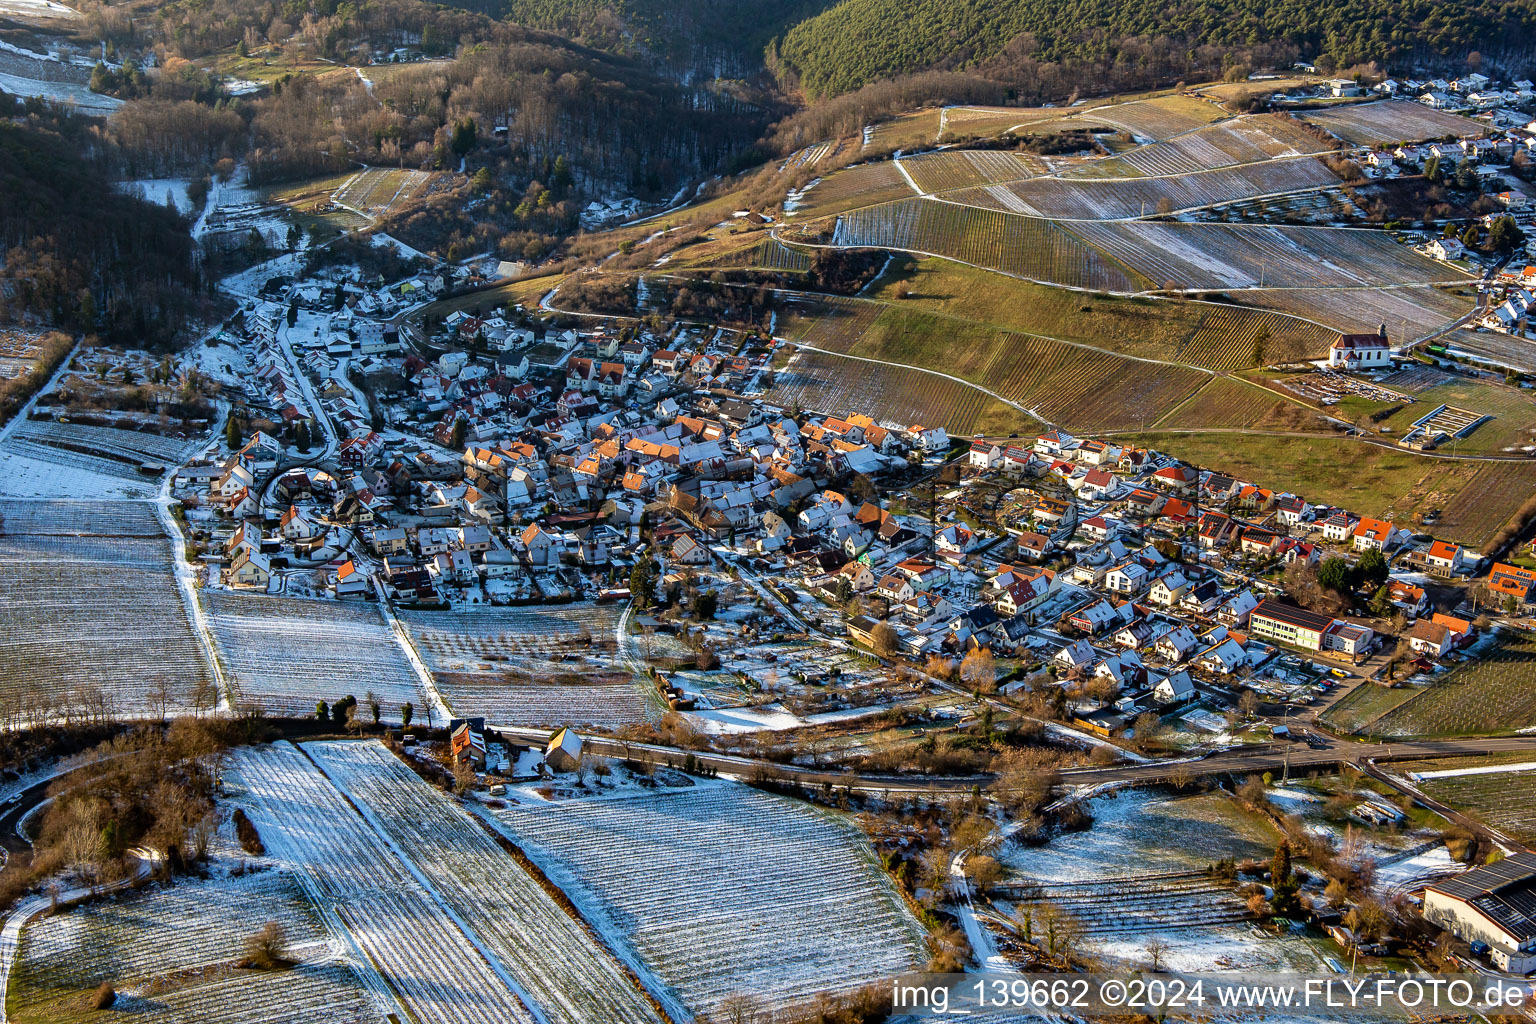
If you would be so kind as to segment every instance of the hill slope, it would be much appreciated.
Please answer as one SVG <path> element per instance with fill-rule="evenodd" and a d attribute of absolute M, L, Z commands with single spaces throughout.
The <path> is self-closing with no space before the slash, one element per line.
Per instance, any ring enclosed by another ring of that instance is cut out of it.
<path fill-rule="evenodd" d="M 1097 68 L 1108 85 L 1117 76 L 1139 73 L 1181 74 L 1202 65 L 1220 72 L 1224 54 L 1259 47 L 1292 48 L 1302 56 L 1326 54 L 1340 67 L 1362 61 L 1434 54 L 1458 60 L 1480 44 L 1529 36 L 1536 28 L 1536 8 L 1523 0 L 1469 0 L 1467 4 L 1445 5 L 1426 0 L 1367 0 L 1347 6 L 1308 0 L 1278 0 L 1272 4 L 1240 0 L 1169 4 L 1156 0 L 846 0 L 788 30 L 777 46 L 780 69 L 797 75 L 802 89 L 814 96 L 842 93 L 883 78 L 930 68 L 957 68 L 995 62 L 1006 79 L 1051 72 L 1038 65 L 1067 64 Z M 1190 45 L 1207 51 L 1190 55 Z"/>

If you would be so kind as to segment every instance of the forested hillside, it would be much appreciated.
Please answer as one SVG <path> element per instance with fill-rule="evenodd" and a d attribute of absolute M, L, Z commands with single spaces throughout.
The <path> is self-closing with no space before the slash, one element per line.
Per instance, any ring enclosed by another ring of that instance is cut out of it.
<path fill-rule="evenodd" d="M 770 53 L 770 64 L 811 96 L 835 95 L 883 78 L 931 68 L 980 68 L 984 73 L 1018 85 L 1025 96 L 1075 85 L 1086 95 L 1104 88 L 1137 88 L 1171 76 L 1224 70 L 1223 65 L 1251 58 L 1263 64 L 1288 51 L 1309 58 L 1326 55 L 1338 68 L 1369 60 L 1398 61 L 1436 55 L 1460 62 L 1475 48 L 1496 49 L 1536 33 L 1536 7 L 1526 0 L 1474 0 L 1450 5 L 1428 0 L 1365 0 L 1345 5 L 1313 0 L 1215 0 L 1191 3 L 1144 0 L 844 0 L 836 6 L 789 29 Z"/>
<path fill-rule="evenodd" d="M 788 27 L 825 9 L 832 0 L 618 0 L 454 0 L 453 6 L 478 11 L 525 26 L 557 32 L 587 44 L 618 52 L 644 53 L 663 60 L 674 72 L 690 71 L 706 77 L 742 77 L 761 69 L 764 46 Z"/>
<path fill-rule="evenodd" d="M 0 321 L 40 323 L 100 334 L 105 340 L 141 346 L 169 343 L 183 323 L 208 300 L 201 294 L 186 221 L 170 210 L 119 193 L 100 169 L 81 155 L 91 147 L 92 130 L 80 119 L 32 103 L 26 121 L 0 120 L 0 249 L 5 255 L 0 274 Z M 0 110 L 11 110 L 14 100 L 0 92 Z"/>

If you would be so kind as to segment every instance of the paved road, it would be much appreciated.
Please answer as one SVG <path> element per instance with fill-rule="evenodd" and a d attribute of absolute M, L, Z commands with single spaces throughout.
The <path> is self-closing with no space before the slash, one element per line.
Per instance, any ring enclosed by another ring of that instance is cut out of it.
<path fill-rule="evenodd" d="M 1511 737 L 1383 744 L 1338 742 L 1316 749 L 1301 743 L 1263 745 L 1220 752 L 1203 758 L 1069 769 L 1062 773 L 1063 782 L 1075 787 L 1163 782 L 1177 776 L 1198 777 L 1256 774 L 1271 770 L 1277 777 L 1288 768 L 1294 770 L 1362 763 L 1528 751 L 1536 756 L 1536 736 Z M 811 786 L 830 785 L 870 793 L 920 793 L 967 792 L 990 785 L 994 777 L 987 774 L 941 777 L 837 773 L 745 757 L 588 735 L 586 748 L 600 755 L 679 767 L 691 752 L 697 763 L 727 774 L 749 777 L 758 774 Z M 496 726 L 496 730 L 523 742 L 545 743 L 551 730 Z"/>

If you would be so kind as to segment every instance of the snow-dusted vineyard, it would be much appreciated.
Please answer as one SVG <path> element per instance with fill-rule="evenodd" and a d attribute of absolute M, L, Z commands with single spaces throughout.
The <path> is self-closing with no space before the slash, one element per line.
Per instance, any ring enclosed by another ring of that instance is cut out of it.
<path fill-rule="evenodd" d="M 1131 175 L 1153 176 L 1190 174 L 1235 164 L 1260 162 L 1278 157 L 1324 153 L 1329 147 L 1308 134 L 1299 124 L 1278 115 L 1263 114 L 1243 117 L 1205 127 L 1176 138 L 1139 147 L 1120 156 L 1085 165 L 1067 176 L 1077 178 L 1116 177 Z"/>
<path fill-rule="evenodd" d="M 1228 168 L 1173 178 L 1084 179 L 1038 178 L 945 194 L 948 200 L 1030 215 L 1068 219 L 1095 220 L 1145 216 L 1244 200 L 1257 196 L 1338 185 L 1338 179 L 1320 160 L 1309 158 L 1248 167 Z"/>
<path fill-rule="evenodd" d="M 138 465 L 145 462 L 176 463 L 182 461 L 188 454 L 193 442 L 186 439 L 171 438 L 151 433 L 125 430 L 115 428 L 48 421 L 27 421 L 16 429 L 15 437 L 60 450 L 122 463 L 130 470 L 136 472 Z"/>
<path fill-rule="evenodd" d="M 236 702 L 256 701 L 271 715 L 312 713 L 318 700 L 330 702 L 349 694 L 361 698 L 370 689 L 381 698 L 387 718 L 397 719 L 399 704 L 410 701 L 418 708 L 426 706 L 417 676 L 379 609 L 373 605 L 247 595 L 208 590 L 202 594 L 216 646 L 236 694 Z"/>
<path fill-rule="evenodd" d="M 399 614 L 449 706 L 460 715 L 485 715 L 497 723 L 558 726 L 565 724 L 616 726 L 644 720 L 647 705 L 639 687 L 620 666 L 615 635 L 622 606 L 589 604 L 474 610 L 461 613 L 403 611 Z"/>
<path fill-rule="evenodd" d="M 321 1019 L 347 1024 L 382 1020 L 352 969 L 335 961 L 334 949 L 318 919 L 291 876 L 276 871 L 203 881 L 185 880 L 170 888 L 128 893 L 34 920 L 26 927 L 9 984 L 8 1013 L 14 1022 L 57 1020 L 60 999 L 75 999 L 106 980 L 119 990 L 118 1010 L 148 1021 L 300 1022 Z M 280 922 L 288 939 L 288 953 L 299 963 L 294 969 L 270 974 L 230 976 L 226 966 L 242 957 L 244 939 L 268 921 Z"/>
<path fill-rule="evenodd" d="M 1376 103 L 1347 105 L 1307 112 L 1301 119 L 1317 125 L 1345 141 L 1357 145 L 1381 144 L 1436 139 L 1449 135 L 1464 136 L 1480 136 L 1485 130 L 1483 125 L 1474 120 L 1431 108 L 1422 103 L 1408 100 L 1389 100 Z"/>
<path fill-rule="evenodd" d="M 639 956 L 696 1011 L 711 1011 L 733 993 L 749 993 L 781 1005 L 824 989 L 844 990 L 919 967 L 924 959 L 920 930 L 874 862 L 863 840 L 850 825 L 827 812 L 735 784 L 713 783 L 686 790 L 632 798 L 575 800 L 544 806 L 518 805 L 494 813 L 534 861 L 594 920 L 611 932 L 626 934 Z"/>
<path fill-rule="evenodd" d="M 306 743 L 303 748 L 373 824 L 394 850 L 401 852 L 447 912 L 478 934 L 478 944 L 510 974 L 550 1021 L 621 1021 L 632 1024 L 661 1020 L 649 1002 L 609 954 L 598 947 L 594 939 L 462 809 L 375 742 Z M 480 921 L 494 922 L 494 927 L 476 927 Z"/>
<path fill-rule="evenodd" d="M 200 698 L 210 699 L 209 676 L 175 582 L 171 551 L 150 506 L 116 502 L 46 502 L 0 501 L 0 576 L 5 579 L 6 599 L 0 603 L 0 698 L 16 716 L 53 716 L 72 709 L 125 713 L 191 709 Z"/>
<path fill-rule="evenodd" d="M 482 715 L 492 722 L 504 725 L 546 726 L 580 725 L 614 728 L 646 720 L 649 707 L 637 683 L 626 677 L 616 677 L 622 681 L 543 684 L 504 679 L 484 674 L 436 674 L 436 687 L 452 711 L 460 715 Z"/>
<path fill-rule="evenodd" d="M 1213 926 L 1245 920 L 1253 916 L 1231 888 L 1198 871 L 1131 878 L 1107 878 L 1073 882 L 1051 883 L 1038 887 L 1039 896 L 1071 914 L 1088 937 L 1162 932 L 1172 929 Z"/>
<path fill-rule="evenodd" d="M 1135 269 L 1159 286 L 1178 289 L 1371 286 L 1462 281 L 1467 277 L 1455 268 L 1426 259 L 1379 231 L 1285 226 L 1133 221 L 1108 223 L 1076 222 L 1072 228 L 1101 250 Z"/>
<path fill-rule="evenodd" d="M 230 775 L 237 799 L 258 827 L 270 857 L 296 873 L 325 920 L 368 964 L 367 976 L 382 999 L 393 1001 L 391 990 L 420 1024 L 529 1024 L 533 1019 L 512 991 L 433 896 L 408 870 L 400 857 L 298 748 L 283 742 L 271 747 L 242 749 L 233 760 Z"/>

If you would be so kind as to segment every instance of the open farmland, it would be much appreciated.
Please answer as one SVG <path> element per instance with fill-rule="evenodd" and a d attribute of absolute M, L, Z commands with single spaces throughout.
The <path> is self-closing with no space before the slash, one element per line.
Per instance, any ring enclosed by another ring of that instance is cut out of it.
<path fill-rule="evenodd" d="M 1091 244 L 1168 291 L 1260 287 L 1273 288 L 1333 287 L 1350 284 L 1371 286 L 1465 281 L 1465 273 L 1420 256 L 1380 231 L 1286 226 L 1131 221 L 1111 223 L 1076 222 L 1071 229 Z"/>
<path fill-rule="evenodd" d="M 501 609 L 477 609 L 458 614 L 405 610 L 399 614 L 449 706 L 459 715 L 483 715 L 498 723 L 552 726 L 584 724 L 614 727 L 645 720 L 647 705 L 638 684 L 619 662 L 615 633 L 622 608 L 617 605 L 578 604 Z"/>
<path fill-rule="evenodd" d="M 947 192 L 946 200 L 1034 216 L 1074 220 L 1106 220 L 1164 214 L 1250 199 L 1259 196 L 1337 186 L 1339 178 L 1318 159 L 1304 158 L 1233 168 L 1218 169 L 1175 177 L 1106 179 L 1037 178 Z"/>
<path fill-rule="evenodd" d="M 360 698 L 370 689 L 380 696 L 386 718 L 397 719 L 400 703 L 410 701 L 418 708 L 425 706 L 419 680 L 376 605 L 239 594 L 205 589 L 202 596 L 217 649 L 239 703 L 256 702 L 270 715 L 298 715 L 313 713 L 317 700 L 333 701 L 349 694 Z"/>
<path fill-rule="evenodd" d="M 1112 260 L 1058 226 L 1041 219 L 922 199 L 910 199 L 862 209 L 838 218 L 832 241 L 836 246 L 896 249 L 941 256 L 1022 278 L 1080 288 L 1123 292 L 1139 290 L 1142 285 Z"/>
<path fill-rule="evenodd" d="M 1536 776 L 1528 770 L 1516 773 L 1502 772 L 1497 773 L 1452 775 L 1420 780 L 1417 785 L 1425 794 L 1479 819 L 1517 841 L 1528 843 L 1536 842 Z M 1521 759 L 1529 762 L 1529 756 Z"/>
<path fill-rule="evenodd" d="M 1014 128 L 1024 133 L 1036 125 L 1059 121 L 1072 116 L 1070 112 L 1059 107 L 996 107 L 963 106 L 947 108 L 943 113 L 944 141 L 956 138 L 978 138 L 1001 135 Z"/>
<path fill-rule="evenodd" d="M 1435 139 L 1450 135 L 1475 137 L 1484 133 L 1484 127 L 1471 119 L 1433 109 L 1419 102 L 1404 100 L 1386 100 L 1374 103 L 1342 105 L 1302 114 L 1300 119 L 1317 125 L 1351 145 L 1374 145 Z"/>
<path fill-rule="evenodd" d="M 257 827 L 271 859 L 296 876 L 330 932 L 344 942 L 372 990 L 400 1004 L 420 1024 L 534 1024 L 503 965 L 491 963 L 465 920 L 455 918 L 439 895 L 405 861 L 403 855 L 299 749 L 285 742 L 268 747 L 240 749 L 233 758 L 228 776 L 236 803 L 242 806 Z M 517 871 L 516 865 L 503 857 L 503 873 Z M 414 785 L 427 786 L 412 774 Z"/>
<path fill-rule="evenodd" d="M 494 814 L 530 857 L 605 931 L 625 934 L 638 957 L 694 1011 L 715 1014 L 727 996 L 743 992 L 775 1006 L 804 1001 L 820 990 L 847 990 L 922 966 L 921 931 L 877 866 L 861 835 L 836 814 L 732 783 L 708 783 L 685 790 L 625 799 L 576 799 L 545 805 L 517 804 Z M 677 885 L 657 886 L 656 878 L 678 879 Z"/>
<path fill-rule="evenodd" d="M 0 502 L 0 576 L 5 579 L 5 599 L 0 602 L 0 703 L 8 720 L 38 721 L 65 713 L 135 715 L 213 705 L 215 698 L 198 640 L 192 629 L 174 577 L 173 554 L 151 505 L 132 502 Z"/>
<path fill-rule="evenodd" d="M 83 1010 L 88 994 L 104 981 L 113 984 L 119 995 L 113 1010 L 147 1022 L 215 1022 L 231 1024 L 306 1024 L 319 1019 L 344 1024 L 383 1021 L 384 1017 L 350 966 L 338 961 L 325 930 L 291 875 L 272 871 L 212 880 L 184 879 L 171 888 L 139 891 L 39 917 L 26 926 L 7 990 L 7 1017 L 16 1024 L 59 1024 L 96 1019 L 96 1014 Z M 246 937 L 270 920 L 280 923 L 286 933 L 288 954 L 297 963 L 288 970 L 264 972 L 238 968 Z"/>
<path fill-rule="evenodd" d="M 1504 629 L 1494 644 L 1479 647 L 1479 658 L 1459 665 L 1416 691 L 1412 697 L 1376 720 L 1369 728 L 1369 734 L 1392 737 L 1458 735 L 1513 732 L 1536 724 L 1536 635 Z"/>
<path fill-rule="evenodd" d="M 494 841 L 466 810 L 420 777 L 376 741 L 305 743 L 304 748 L 328 778 L 354 804 L 388 847 L 432 895 L 434 903 L 473 940 L 480 951 L 549 1021 L 617 1021 L 660 1024 L 661 1016 L 612 953 Z"/>

